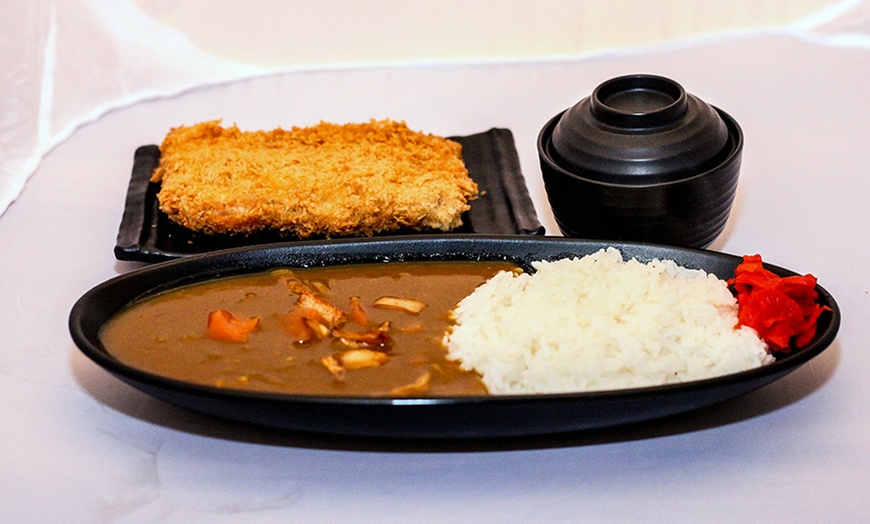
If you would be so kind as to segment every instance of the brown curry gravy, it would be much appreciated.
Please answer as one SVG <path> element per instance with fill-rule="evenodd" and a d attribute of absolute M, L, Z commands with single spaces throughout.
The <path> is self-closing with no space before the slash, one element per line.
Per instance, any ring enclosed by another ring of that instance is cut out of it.
<path fill-rule="evenodd" d="M 276 270 L 264 273 L 225 278 L 184 287 L 136 302 L 118 313 L 104 327 L 100 338 L 110 354 L 128 365 L 155 374 L 193 383 L 234 389 L 292 394 L 332 395 L 389 395 L 394 389 L 415 383 L 427 372 L 431 377 L 426 391 L 413 396 L 481 395 L 487 390 L 476 373 L 461 370 L 456 362 L 447 360 L 442 338 L 450 324 L 449 313 L 461 299 L 500 270 L 518 271 L 516 265 L 505 262 L 410 262 Z M 388 362 L 376 367 L 348 370 L 343 379 L 338 381 L 320 361 L 345 349 L 330 338 L 298 345 L 281 325 L 281 317 L 293 309 L 298 295 L 287 286 L 287 279 L 299 279 L 328 301 L 347 312 L 351 295 L 359 297 L 373 326 L 389 320 L 392 342 Z M 243 343 L 216 341 L 205 336 L 208 313 L 222 307 L 240 318 L 259 317 L 259 328 Z M 382 296 L 395 296 L 423 301 L 427 307 L 418 314 L 372 307 L 372 301 Z"/>

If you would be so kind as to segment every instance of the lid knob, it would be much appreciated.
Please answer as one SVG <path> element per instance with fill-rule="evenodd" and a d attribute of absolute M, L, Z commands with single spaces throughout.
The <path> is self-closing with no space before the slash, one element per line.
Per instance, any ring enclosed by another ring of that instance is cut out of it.
<path fill-rule="evenodd" d="M 686 91 L 676 81 L 660 76 L 639 74 L 618 77 L 605 81 L 595 88 L 592 94 L 565 111 L 554 125 L 549 148 L 553 158 L 561 167 L 579 176 L 607 183 L 642 185 L 680 180 L 703 172 L 717 164 L 730 149 L 728 128 L 716 109 Z"/>
<path fill-rule="evenodd" d="M 688 108 L 686 92 L 679 84 L 666 78 L 648 75 L 639 75 L 615 78 L 601 84 L 593 91 L 590 103 L 591 113 L 603 123 L 616 127 L 635 129 L 645 129 L 671 124 L 684 116 Z"/>

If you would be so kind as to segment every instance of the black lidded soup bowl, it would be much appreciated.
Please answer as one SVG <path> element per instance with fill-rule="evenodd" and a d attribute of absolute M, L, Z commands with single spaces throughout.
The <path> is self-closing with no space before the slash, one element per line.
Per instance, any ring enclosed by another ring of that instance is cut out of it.
<path fill-rule="evenodd" d="M 637 241 L 696 248 L 708 247 L 724 229 L 736 194 L 744 140 L 741 128 L 730 115 L 687 92 L 676 81 L 660 76 L 639 74 L 614 78 L 601 83 L 592 94 L 548 121 L 539 134 L 537 144 L 544 183 L 554 216 L 563 234 L 569 237 Z"/>

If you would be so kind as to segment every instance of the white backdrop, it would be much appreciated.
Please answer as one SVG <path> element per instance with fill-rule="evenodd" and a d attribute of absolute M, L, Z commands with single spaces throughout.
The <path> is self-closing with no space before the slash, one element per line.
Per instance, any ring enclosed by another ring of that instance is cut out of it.
<path fill-rule="evenodd" d="M 579 0 L 440 0 L 371 0 L 366 2 L 254 0 L 243 2 L 192 0 L 37 0 L 26 2 L 5 2 L 0 9 L 0 68 L 3 72 L 0 105 L 0 217 L 19 194 L 45 154 L 80 127 L 112 110 L 144 100 L 177 94 L 193 87 L 291 70 L 490 61 L 546 60 L 625 50 L 749 31 L 789 31 L 813 37 L 831 36 L 850 45 L 866 45 L 870 34 L 870 9 L 861 0 L 778 0 L 759 4 L 751 0 L 719 0 L 707 2 L 660 0 L 642 2 Z"/>

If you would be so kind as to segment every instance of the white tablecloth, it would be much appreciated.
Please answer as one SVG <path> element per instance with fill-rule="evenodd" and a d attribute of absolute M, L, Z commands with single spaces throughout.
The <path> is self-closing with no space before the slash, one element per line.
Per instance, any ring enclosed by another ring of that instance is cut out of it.
<path fill-rule="evenodd" d="M 2 520 L 10 522 L 663 522 L 869 522 L 870 518 L 870 273 L 867 143 L 870 139 L 870 49 L 861 38 L 805 38 L 769 31 L 578 60 L 355 69 L 282 74 L 200 89 L 119 109 L 78 130 L 48 154 L 17 200 L 0 219 L 0 315 L 4 332 L 0 348 L 0 484 Z M 119 382 L 82 355 L 73 345 L 65 323 L 72 303 L 90 287 L 138 265 L 114 261 L 112 253 L 135 147 L 160 141 L 170 126 L 217 118 L 251 129 L 386 117 L 406 120 L 411 127 L 446 135 L 470 134 L 498 126 L 512 129 L 530 193 L 549 234 L 557 234 L 540 177 L 534 139 L 544 122 L 610 77 L 639 71 L 675 78 L 690 92 L 729 112 L 744 127 L 746 146 L 737 201 L 727 229 L 710 249 L 736 254 L 761 253 L 768 262 L 815 275 L 837 299 L 845 317 L 838 339 L 826 352 L 786 378 L 749 395 L 703 411 L 627 429 L 520 441 L 439 445 L 365 442 L 262 430 L 188 413 L 153 399 Z"/>

